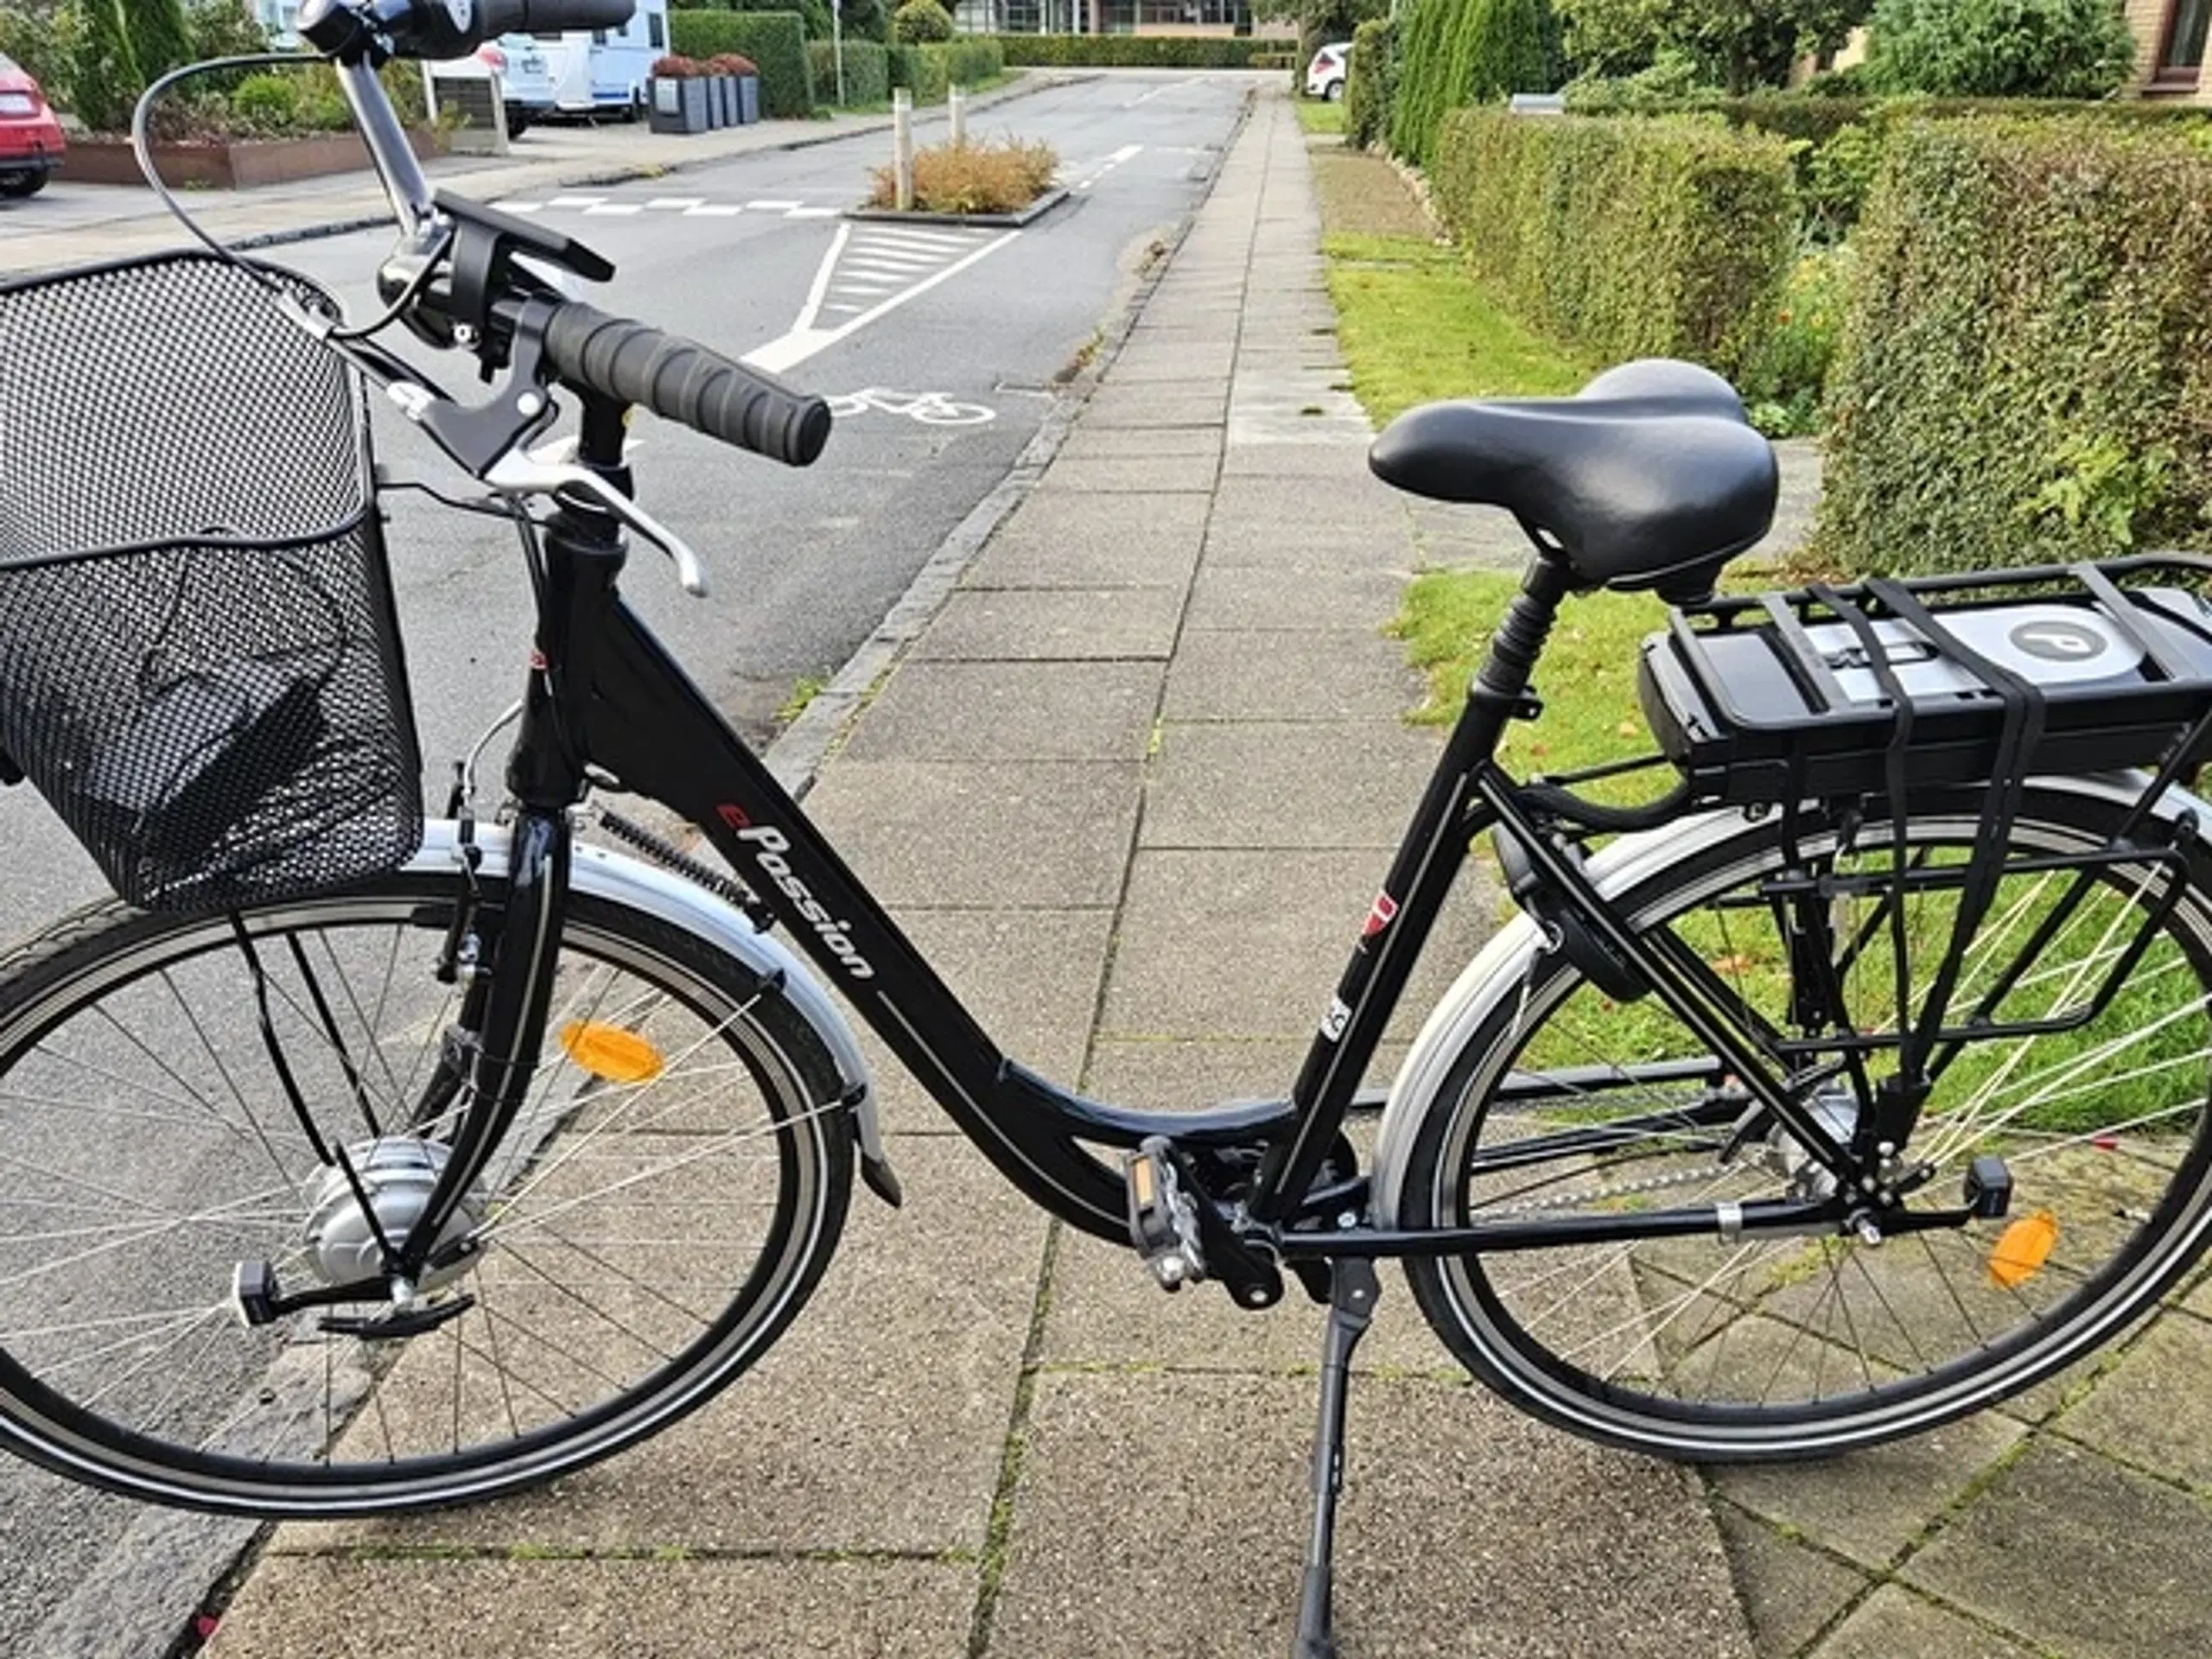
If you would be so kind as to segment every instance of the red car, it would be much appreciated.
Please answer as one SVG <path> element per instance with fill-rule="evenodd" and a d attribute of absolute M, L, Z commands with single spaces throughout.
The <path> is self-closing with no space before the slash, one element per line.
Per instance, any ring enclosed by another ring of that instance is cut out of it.
<path fill-rule="evenodd" d="M 10 59 L 0 54 L 0 197 L 28 197 L 42 188 L 49 174 L 60 167 L 67 146 L 62 129 L 36 82 Z"/>

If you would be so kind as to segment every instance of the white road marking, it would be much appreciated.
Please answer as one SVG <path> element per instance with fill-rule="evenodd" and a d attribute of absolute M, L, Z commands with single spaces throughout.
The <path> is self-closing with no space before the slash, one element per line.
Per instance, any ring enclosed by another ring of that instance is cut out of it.
<path fill-rule="evenodd" d="M 1069 188 L 1074 190 L 1089 189 L 1112 170 L 1141 152 L 1143 146 L 1136 144 L 1122 146 L 1086 176 L 1080 179 Z"/>
<path fill-rule="evenodd" d="M 764 211 L 789 211 L 800 208 L 803 205 L 796 200 L 761 199 L 747 200 L 743 206 L 754 210 Z"/>
<path fill-rule="evenodd" d="M 785 217 L 791 219 L 814 219 L 836 217 L 842 213 L 842 209 L 833 207 L 801 206 L 790 208 L 785 211 Z"/>
<path fill-rule="evenodd" d="M 786 334 L 747 353 L 741 360 L 753 366 L 772 372 L 786 371 L 977 263 L 1013 241 L 1020 232 L 1010 229 L 928 277 L 830 329 L 814 325 L 821 307 L 817 296 L 825 293 L 837 259 L 845 245 L 849 225 L 841 225 L 839 235 L 817 275 L 815 290 L 797 326 Z"/>
<path fill-rule="evenodd" d="M 583 209 L 586 216 L 626 216 L 637 215 L 643 211 L 642 204 L 633 203 L 601 202 Z"/>
<path fill-rule="evenodd" d="M 565 195 L 553 198 L 545 205 L 553 209 L 580 209 L 590 207 L 606 200 L 605 196 L 593 195 L 585 196 L 575 195 Z"/>
<path fill-rule="evenodd" d="M 1135 108 L 1174 88 L 1179 83 L 1171 81 L 1165 83 L 1138 97 L 1123 104 L 1122 107 L 1125 109 Z"/>
<path fill-rule="evenodd" d="M 653 210 L 686 210 L 704 206 L 706 198 L 652 198 L 645 204 L 648 208 Z"/>
<path fill-rule="evenodd" d="M 938 251 L 958 249 L 970 245 L 981 238 L 976 233 L 961 234 L 942 233 L 906 229 L 890 230 L 871 223 L 861 235 L 868 244 Z"/>
<path fill-rule="evenodd" d="M 743 210 L 739 204 L 721 204 L 703 203 L 684 209 L 684 217 L 729 217 L 740 214 Z"/>
<path fill-rule="evenodd" d="M 498 210 L 518 213 L 530 213 L 542 211 L 547 204 L 536 201 L 502 201 L 493 204 Z"/>

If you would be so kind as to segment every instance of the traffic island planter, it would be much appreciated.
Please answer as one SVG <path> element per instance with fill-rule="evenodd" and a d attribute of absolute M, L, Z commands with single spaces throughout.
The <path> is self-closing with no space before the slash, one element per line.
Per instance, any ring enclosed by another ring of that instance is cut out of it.
<path fill-rule="evenodd" d="M 158 143 L 152 146 L 153 159 L 164 183 L 172 188 L 247 188 L 368 168 L 371 162 L 365 147 L 357 134 L 348 131 L 283 139 Z M 145 182 L 129 141 L 115 136 L 73 136 L 58 176 L 71 183 L 143 186 Z M 410 130 L 410 145 L 419 160 L 446 154 L 447 136 L 435 129 Z"/>
<path fill-rule="evenodd" d="M 1054 188 L 1020 211 L 1004 213 L 963 213 L 931 212 L 918 209 L 905 212 L 865 205 L 848 209 L 842 216 L 849 219 L 964 226 L 1017 228 L 1027 226 L 1067 199 L 1070 193 L 1064 188 Z"/>

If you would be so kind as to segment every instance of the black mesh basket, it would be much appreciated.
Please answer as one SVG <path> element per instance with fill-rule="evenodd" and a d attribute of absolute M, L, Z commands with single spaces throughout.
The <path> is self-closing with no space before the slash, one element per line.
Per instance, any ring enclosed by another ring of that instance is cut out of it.
<path fill-rule="evenodd" d="M 124 899 L 152 909 L 228 907 L 328 889 L 402 863 L 421 842 L 420 766 L 373 486 L 365 407 L 353 372 L 277 308 L 276 296 L 249 274 L 210 255 L 135 261 L 0 286 L 0 746 L 60 814 Z M 281 277 L 290 295 L 318 309 L 330 302 L 302 279 Z"/>

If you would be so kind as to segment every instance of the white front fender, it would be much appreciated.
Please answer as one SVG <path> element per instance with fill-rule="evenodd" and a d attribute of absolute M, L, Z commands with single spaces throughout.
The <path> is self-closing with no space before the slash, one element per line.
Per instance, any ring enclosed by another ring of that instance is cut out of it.
<path fill-rule="evenodd" d="M 1378 1225 L 1397 1226 L 1406 1166 L 1421 1125 L 1436 1104 L 1455 1062 L 1502 998 L 1517 994 L 1542 938 L 1540 931 L 1525 914 L 1517 913 L 1491 938 L 1428 1016 L 1390 1087 L 1378 1133 L 1373 1170 L 1374 1218 Z M 1590 858 L 1586 870 L 1600 893 L 1610 899 L 1630 891 L 1675 861 L 1688 860 L 1745 830 L 1751 821 L 1741 810 L 1726 810 L 1694 816 L 1652 831 L 1622 837 Z M 2151 780 L 2145 773 L 2031 779 L 2030 787 L 2047 792 L 2069 792 L 2128 807 L 2139 798 Z M 2169 821 L 2190 812 L 2196 816 L 2199 840 L 2212 842 L 2212 806 L 2189 791 L 2173 788 L 2162 798 L 2154 811 Z"/>
<path fill-rule="evenodd" d="M 597 846 L 577 842 L 572 850 L 571 889 L 636 910 L 699 937 L 761 976 L 779 976 L 785 998 L 820 1038 L 836 1064 L 852 1108 L 861 1156 L 871 1173 L 870 1187 L 885 1192 L 874 1177 L 889 1173 L 876 1103 L 862 1052 L 849 1025 L 802 960 L 728 902 L 672 872 Z M 428 823 L 422 847 L 406 868 L 410 873 L 443 873 L 461 868 L 458 827 L 449 819 Z M 479 823 L 474 840 L 483 854 L 480 874 L 497 879 L 507 874 L 510 843 L 504 827 Z"/>

